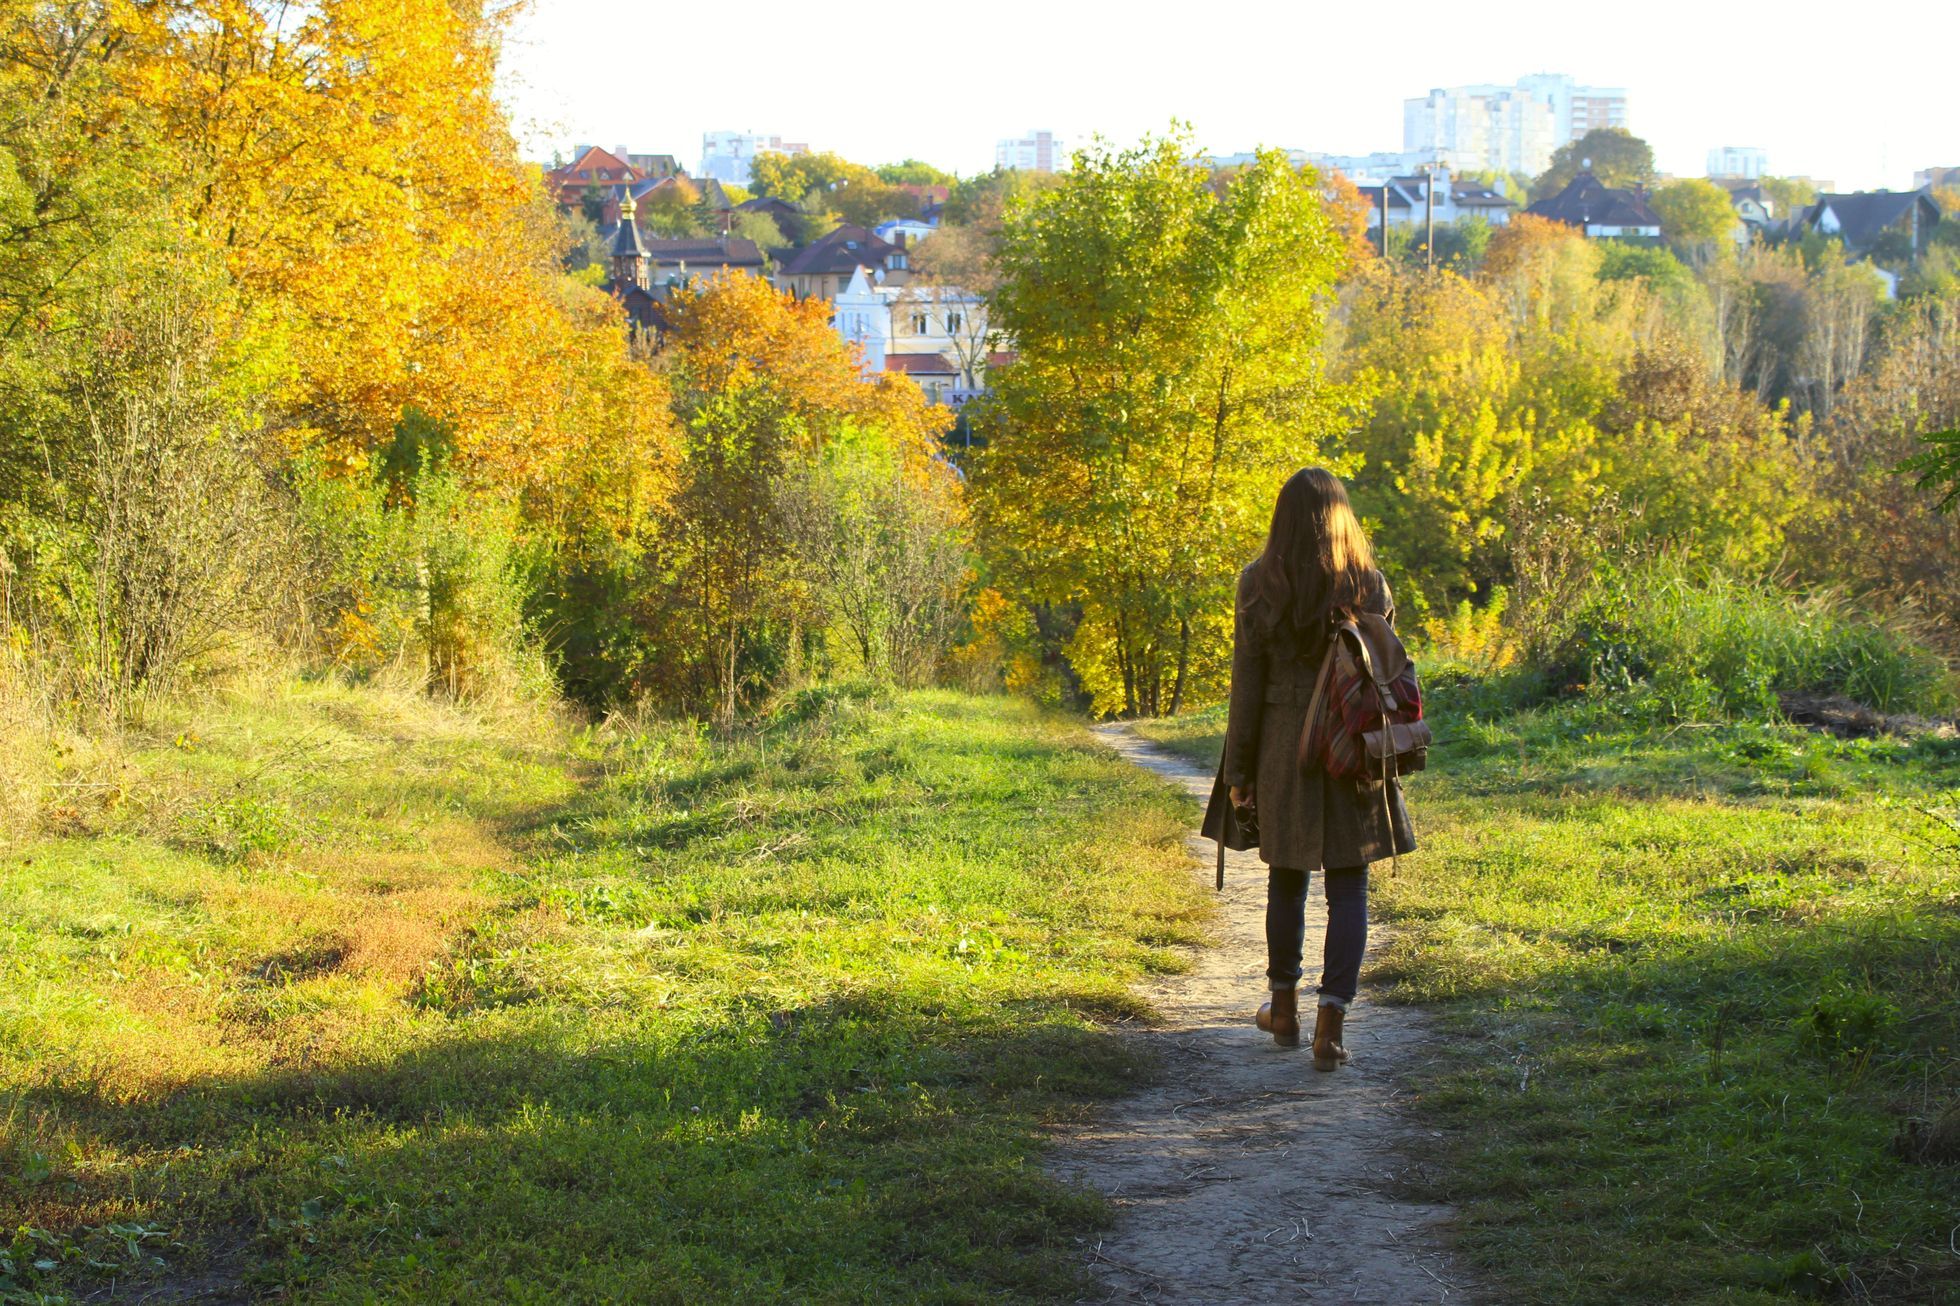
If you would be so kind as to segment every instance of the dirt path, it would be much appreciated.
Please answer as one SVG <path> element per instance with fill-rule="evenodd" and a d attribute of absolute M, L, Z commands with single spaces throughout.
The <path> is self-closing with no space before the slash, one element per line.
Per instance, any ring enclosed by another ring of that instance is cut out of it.
<path fill-rule="evenodd" d="M 1167 1065 L 1164 1083 L 1128 1098 L 1052 1156 L 1051 1171 L 1101 1190 L 1119 1210 L 1118 1225 L 1087 1253 L 1109 1301 L 1410 1303 L 1465 1302 L 1474 1297 L 1446 1249 L 1450 1208 L 1402 1201 L 1389 1194 L 1396 1176 L 1419 1162 L 1428 1135 L 1401 1105 L 1405 1072 L 1428 1056 L 1431 1023 L 1416 1009 L 1369 1004 L 1365 990 L 1346 1026 L 1352 1065 L 1332 1074 L 1316 1073 L 1306 1049 L 1281 1050 L 1250 1019 L 1264 991 L 1264 868 L 1255 853 L 1229 854 L 1220 945 L 1195 953 L 1192 972 L 1150 980 L 1145 992 L 1163 1015 L 1163 1024 L 1135 1035 L 1152 1043 Z M 1124 757 L 1184 787 L 1202 804 L 1212 775 L 1113 726 L 1097 733 Z M 1308 983 L 1316 981 L 1326 904 L 1316 881 L 1308 907 Z M 1192 833 L 1191 844 L 1208 883 L 1212 874 L 1213 845 Z"/>

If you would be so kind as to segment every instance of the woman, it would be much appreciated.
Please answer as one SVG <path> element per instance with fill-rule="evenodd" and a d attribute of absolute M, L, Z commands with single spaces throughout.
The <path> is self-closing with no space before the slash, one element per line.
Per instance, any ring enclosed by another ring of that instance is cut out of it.
<path fill-rule="evenodd" d="M 1297 988 L 1302 977 L 1305 902 L 1312 872 L 1323 871 L 1328 921 L 1312 1046 L 1316 1069 L 1331 1071 L 1348 1059 L 1342 1043 L 1345 1011 L 1354 998 L 1367 935 L 1367 864 L 1416 847 L 1398 783 L 1390 781 L 1386 814 L 1380 782 L 1337 779 L 1298 763 L 1298 744 L 1337 614 L 1367 611 L 1393 618 L 1392 598 L 1341 482 L 1324 468 L 1310 468 L 1291 476 L 1279 493 L 1264 550 L 1239 576 L 1228 728 L 1218 782 L 1235 810 L 1228 815 L 1216 792 L 1206 832 L 1234 846 L 1250 846 L 1232 827 L 1256 824 L 1260 858 L 1270 867 L 1266 922 L 1271 1000 L 1260 1007 L 1255 1023 L 1284 1047 L 1300 1044 Z"/>

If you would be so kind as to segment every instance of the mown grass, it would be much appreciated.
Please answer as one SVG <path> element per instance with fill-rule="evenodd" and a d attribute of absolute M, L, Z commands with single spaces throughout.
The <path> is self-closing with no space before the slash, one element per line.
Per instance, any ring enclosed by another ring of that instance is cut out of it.
<path fill-rule="evenodd" d="M 493 723 L 424 702 L 322 684 L 200 710 L 133 751 L 127 779 L 54 819 L 68 828 L 0 850 L 0 1199 L 13 1237 L 1 1299 L 230 1299 L 270 1292 L 303 1300 L 952 1300 L 1068 1298 L 1081 1288 L 1077 1238 L 1104 1220 L 1100 1199 L 1049 1181 L 1035 1163 L 1045 1130 L 1148 1074 L 1107 1026 L 1139 1012 L 1127 986 L 1199 935 L 1207 904 L 1188 872 L 1178 802 L 1067 725 L 1003 698 L 811 694 L 729 744 L 669 723 L 616 723 L 582 732 L 541 717 Z"/>
<path fill-rule="evenodd" d="M 1773 722 L 1664 726 L 1623 696 L 1511 711 L 1475 681 L 1435 686 L 1432 768 L 1409 785 L 1423 850 L 1376 880 L 1376 907 L 1397 931 L 1366 980 L 1391 999 L 1441 1004 L 1449 1043 L 1421 1086 L 1421 1108 L 1448 1129 L 1440 1196 L 1463 1207 L 1463 1246 L 1499 1300 L 1545 1302 L 1772 1301 L 1793 1295 L 1881 1301 L 1960 1302 L 1960 1157 L 1922 1139 L 1960 1100 L 1960 741 L 1931 737 L 1846 741 Z M 1144 726 L 1145 733 L 1209 766 L 1216 761 L 1223 719 L 1214 712 Z"/>

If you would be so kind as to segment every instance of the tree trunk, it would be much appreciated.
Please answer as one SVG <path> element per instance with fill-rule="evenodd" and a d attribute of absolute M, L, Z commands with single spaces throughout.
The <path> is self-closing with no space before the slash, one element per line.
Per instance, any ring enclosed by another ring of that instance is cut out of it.
<path fill-rule="evenodd" d="M 736 703 L 736 671 L 739 623 L 730 617 L 721 674 L 721 700 L 718 711 L 719 725 L 723 732 L 732 731 L 735 719 Z"/>
<path fill-rule="evenodd" d="M 1175 675 L 1169 708 L 1167 715 L 1175 717 L 1180 710 L 1188 669 L 1191 631 L 1188 617 L 1179 621 L 1179 643 Z"/>

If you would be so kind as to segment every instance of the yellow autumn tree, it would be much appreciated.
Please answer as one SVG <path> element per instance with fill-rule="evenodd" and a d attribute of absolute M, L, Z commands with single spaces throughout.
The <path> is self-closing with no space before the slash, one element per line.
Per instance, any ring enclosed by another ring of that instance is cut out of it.
<path fill-rule="evenodd" d="M 944 420 L 904 378 L 866 379 L 859 354 L 830 327 L 828 304 L 787 295 L 752 275 L 724 275 L 676 297 L 674 338 L 666 366 L 685 448 L 663 556 L 670 582 L 664 637 L 676 654 L 665 669 L 671 695 L 711 702 L 715 716 L 725 726 L 797 649 L 799 635 L 824 621 L 807 550 L 800 550 L 784 495 L 799 468 L 809 467 L 851 431 L 875 430 L 910 477 L 940 477 L 933 444 Z"/>
<path fill-rule="evenodd" d="M 972 479 L 978 534 L 996 584 L 1020 602 L 1080 615 L 1067 655 L 1100 711 L 1158 715 L 1218 692 L 1225 676 L 1236 571 L 1255 554 L 1282 477 L 1301 465 L 1340 459 L 1337 391 L 1323 376 L 1319 346 L 1326 305 L 1348 254 L 1317 179 L 1271 151 L 1216 185 L 1192 141 L 1180 134 L 1119 150 L 1100 144 L 1085 151 L 1066 178 L 1010 215 L 1002 241 L 999 316 L 1019 359 L 998 372 Z"/>

